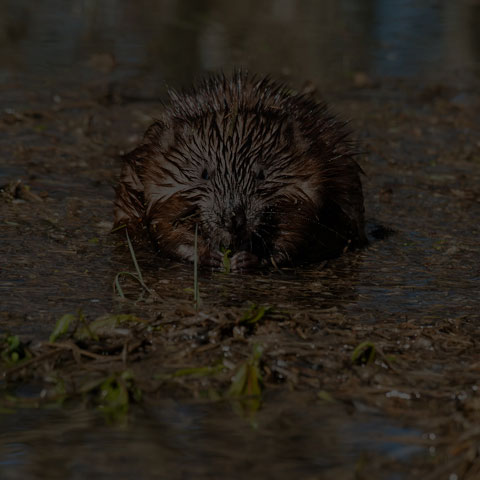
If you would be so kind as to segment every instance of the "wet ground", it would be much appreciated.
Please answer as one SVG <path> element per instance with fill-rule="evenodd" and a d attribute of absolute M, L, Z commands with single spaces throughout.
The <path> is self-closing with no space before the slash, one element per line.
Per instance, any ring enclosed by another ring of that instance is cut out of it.
<path fill-rule="evenodd" d="M 474 479 L 480 476 L 478 419 L 480 414 L 479 386 L 480 180 L 480 97 L 478 86 L 479 45 L 469 22 L 479 13 L 476 2 L 460 2 L 456 8 L 441 2 L 343 2 L 323 2 L 321 13 L 311 2 L 261 2 L 258 20 L 248 23 L 248 8 L 229 9 L 212 2 L 183 11 L 175 2 L 161 2 L 150 12 L 150 2 L 106 16 L 103 8 L 72 2 L 71 8 L 43 4 L 36 9 L 4 1 L 0 6 L 7 13 L 0 90 L 3 108 L 0 115 L 0 334 L 4 334 L 0 410 L 0 473 L 2 478 L 82 478 L 88 475 L 130 479 L 142 472 L 144 478 L 291 478 Z M 315 84 L 340 116 L 349 119 L 355 136 L 368 152 L 362 158 L 370 246 L 324 264 L 291 270 L 243 275 L 201 272 L 199 307 L 193 302 L 193 267 L 168 261 L 148 248 L 136 246 L 135 254 L 149 293 L 123 275 L 120 280 L 127 297 L 123 301 L 113 287 L 118 272 L 136 272 L 123 234 L 111 234 L 113 189 L 124 152 L 133 147 L 160 107 L 166 80 L 173 85 L 187 84 L 199 72 L 240 63 L 284 78 L 300 89 L 305 81 Z M 68 333 L 48 341 L 58 319 L 71 312 Z M 296 33 L 281 35 L 290 21 Z M 165 39 L 182 39 L 166 48 Z M 392 233 L 383 236 L 379 224 Z M 12 347 L 15 335 L 23 343 Z"/>

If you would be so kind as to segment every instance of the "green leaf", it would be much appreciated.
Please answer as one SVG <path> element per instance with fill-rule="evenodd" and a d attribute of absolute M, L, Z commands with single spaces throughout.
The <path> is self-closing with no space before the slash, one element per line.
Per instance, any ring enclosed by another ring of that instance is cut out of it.
<path fill-rule="evenodd" d="M 8 365 L 12 365 L 18 363 L 23 360 L 31 357 L 30 353 L 23 342 L 21 342 L 18 336 L 14 335 L 8 335 L 3 338 L 3 343 L 0 337 L 0 357 L 4 363 Z"/>
<path fill-rule="evenodd" d="M 129 394 L 124 382 L 119 382 L 116 376 L 113 375 L 108 378 L 100 385 L 99 392 L 100 404 L 99 409 L 105 416 L 108 422 L 113 423 L 123 419 L 128 412 L 129 402 Z"/>
<path fill-rule="evenodd" d="M 239 367 L 232 380 L 232 384 L 226 395 L 232 400 L 233 409 L 240 415 L 249 419 L 252 423 L 252 427 L 256 428 L 257 425 L 254 419 L 256 412 L 260 409 L 262 400 L 261 391 L 262 393 L 262 380 L 260 370 L 260 360 L 262 353 L 262 346 L 256 345 L 252 354 L 248 360 Z"/>
<path fill-rule="evenodd" d="M 132 402 L 140 402 L 142 397 L 142 392 L 136 385 L 132 371 L 126 370 L 122 372 L 113 373 L 107 377 L 91 379 L 81 386 L 79 390 L 82 394 L 89 395 L 104 415 L 107 423 L 117 423 L 125 420 Z"/>
<path fill-rule="evenodd" d="M 231 260 L 230 258 L 231 250 L 229 249 L 222 248 L 223 257 L 222 258 L 222 263 L 224 268 L 224 272 L 228 274 L 231 272 Z"/>
<path fill-rule="evenodd" d="M 370 341 L 364 341 L 357 346 L 354 350 L 352 354 L 351 359 L 354 364 L 361 365 L 368 365 L 374 362 L 376 355 L 376 348 L 374 343 Z"/>
<path fill-rule="evenodd" d="M 77 320 L 78 316 L 70 313 L 71 314 L 66 314 L 61 317 L 57 322 L 55 327 L 48 340 L 53 343 L 54 342 L 68 331 L 71 324 Z"/>
<path fill-rule="evenodd" d="M 317 392 L 317 395 L 318 399 L 324 401 L 324 402 L 333 403 L 335 402 L 335 400 L 331 395 L 331 394 L 324 390 L 320 390 L 322 391 Z"/>
<path fill-rule="evenodd" d="M 252 303 L 248 310 L 244 313 L 240 321 L 242 323 L 254 324 L 261 320 L 266 314 L 272 310 L 272 306 L 260 306 L 254 303 Z"/>
<path fill-rule="evenodd" d="M 261 387 L 262 382 L 259 364 L 261 356 L 263 351 L 260 345 L 256 345 L 250 358 L 240 366 L 232 380 L 232 384 L 228 392 L 228 396 L 232 397 L 253 396 L 260 396 L 262 388 Z"/>

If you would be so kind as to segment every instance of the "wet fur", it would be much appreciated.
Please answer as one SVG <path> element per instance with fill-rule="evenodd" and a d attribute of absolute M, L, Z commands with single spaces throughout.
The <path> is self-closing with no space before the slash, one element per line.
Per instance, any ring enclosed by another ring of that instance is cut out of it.
<path fill-rule="evenodd" d="M 193 261 L 194 231 L 198 224 L 198 251 L 201 264 L 220 267 L 220 249 L 226 248 L 263 263 L 283 264 L 302 261 L 314 261 L 337 255 L 345 249 L 365 244 L 363 198 L 359 167 L 354 158 L 354 150 L 344 123 L 329 113 L 325 104 L 316 102 L 310 97 L 292 93 L 286 86 L 266 78 L 258 78 L 238 71 L 232 77 L 214 76 L 189 91 L 178 93 L 173 91 L 160 119 L 147 130 L 141 145 L 125 156 L 120 181 L 116 189 L 115 212 L 115 226 L 125 224 L 132 234 L 143 235 L 148 231 L 157 247 L 163 252 L 175 258 Z"/>

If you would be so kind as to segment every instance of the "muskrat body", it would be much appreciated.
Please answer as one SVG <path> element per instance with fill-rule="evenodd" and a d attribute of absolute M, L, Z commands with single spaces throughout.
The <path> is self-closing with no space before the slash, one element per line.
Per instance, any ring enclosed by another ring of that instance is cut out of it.
<path fill-rule="evenodd" d="M 130 233 L 137 235 L 149 233 L 158 249 L 171 257 L 192 261 L 195 257 L 195 233 L 197 229 L 197 253 L 200 265 L 221 269 L 224 250 L 231 250 L 231 269 L 238 271 L 263 264 L 281 265 L 326 259 L 365 243 L 363 194 L 360 176 L 361 170 L 354 158 L 355 152 L 344 123 L 329 113 L 325 104 L 315 102 L 310 96 L 293 93 L 281 84 L 266 78 L 253 77 L 243 72 L 237 72 L 230 77 L 214 76 L 187 92 L 170 92 L 170 100 L 159 119 L 146 131 L 142 144 L 125 156 L 120 181 L 116 189 L 115 212 L 115 226 L 126 225 Z"/>

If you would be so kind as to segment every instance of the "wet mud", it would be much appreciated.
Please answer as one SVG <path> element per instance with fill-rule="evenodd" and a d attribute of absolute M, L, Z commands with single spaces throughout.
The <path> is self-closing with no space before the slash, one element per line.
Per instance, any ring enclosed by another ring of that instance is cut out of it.
<path fill-rule="evenodd" d="M 447 478 L 453 472 L 460 478 L 474 479 L 480 475 L 478 420 L 480 412 L 478 376 L 480 251 L 480 137 L 478 133 L 480 98 L 476 92 L 435 85 L 420 87 L 406 80 L 387 80 L 375 85 L 347 85 L 332 92 L 329 101 L 350 124 L 366 152 L 360 159 L 363 168 L 370 246 L 320 265 L 241 275 L 202 271 L 199 275 L 199 300 L 194 302 L 194 266 L 172 262 L 146 245 L 134 245 L 135 257 L 148 292 L 132 276 L 116 275 L 126 271 L 138 275 L 123 232 L 111 233 L 113 189 L 120 167 L 120 155 L 132 148 L 161 105 L 157 102 L 144 102 L 86 90 L 63 92 L 47 104 L 41 98 L 28 109 L 5 109 L 0 116 L 0 219 L 2 370 L 2 415 L 5 422 L 21 416 L 27 426 L 9 431 L 15 440 L 2 454 L 14 459 L 15 442 L 39 444 L 43 424 L 68 438 L 76 470 L 89 471 L 88 463 L 78 463 L 80 454 L 95 460 L 95 441 L 77 442 L 75 434 L 90 438 L 99 427 L 101 444 L 111 434 L 97 423 L 129 423 L 128 432 L 145 439 L 158 434 L 153 426 L 170 431 L 168 441 L 158 441 L 165 450 L 164 460 L 180 477 L 196 471 L 198 479 L 210 477 L 205 458 L 215 457 L 212 469 L 232 468 L 230 478 L 242 478 L 246 473 L 287 479 L 301 470 L 312 478 L 350 478 L 353 470 L 359 478 Z M 224 459 L 246 441 L 259 448 L 271 445 L 260 457 L 253 451 L 235 461 L 245 467 L 240 473 Z M 207 446 L 177 471 L 174 450 L 188 451 L 205 438 Z M 290 458 L 264 471 L 260 465 L 295 445 Z M 17 470 L 18 474 L 57 463 L 53 457 L 43 465 L 33 457 Z M 145 459 L 153 444 L 143 439 L 138 456 Z M 55 413 L 36 413 L 38 408 L 56 406 Z M 114 286 L 116 277 L 122 286 L 123 300 Z M 74 425 L 64 418 L 70 414 L 80 419 Z M 62 330 L 57 321 L 71 312 Z M 232 440 L 224 430 L 237 432 Z M 114 447 L 106 457 L 115 460 Z M 330 438 L 342 438 L 333 446 Z M 223 437 L 227 443 L 215 446 Z"/>

